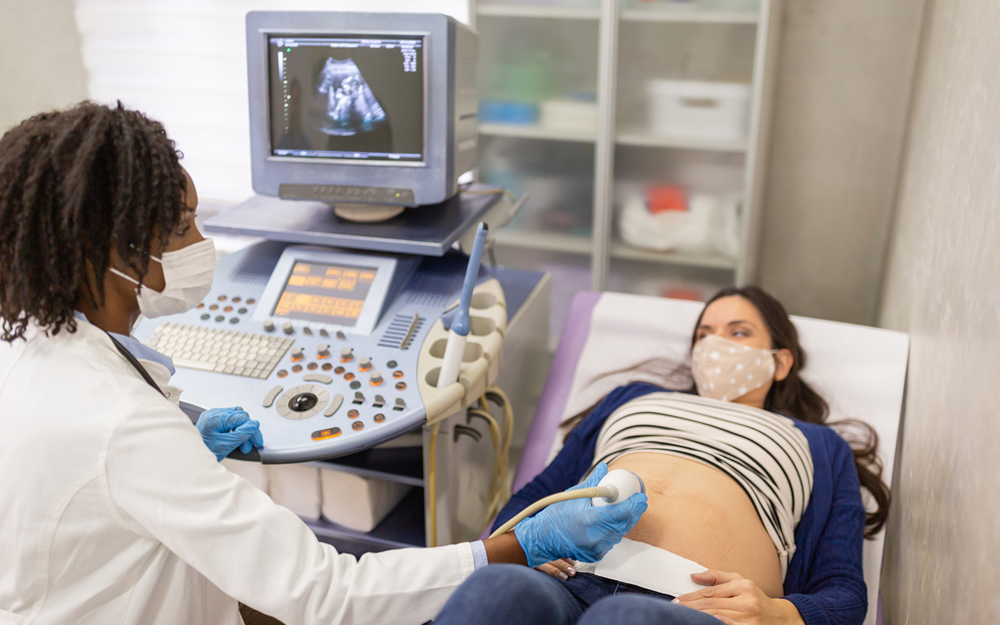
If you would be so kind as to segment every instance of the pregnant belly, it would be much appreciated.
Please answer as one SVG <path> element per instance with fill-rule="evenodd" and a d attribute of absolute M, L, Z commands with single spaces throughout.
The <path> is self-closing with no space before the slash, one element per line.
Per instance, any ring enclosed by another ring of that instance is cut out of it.
<path fill-rule="evenodd" d="M 737 573 L 753 581 L 769 597 L 783 596 L 780 564 L 775 547 L 748 496 L 736 482 L 722 472 L 699 462 L 659 453 L 633 453 L 615 460 L 609 468 L 630 470 L 640 476 L 644 483 L 649 500 L 649 508 L 629 534 L 628 538 L 664 549 L 713 569 Z"/>

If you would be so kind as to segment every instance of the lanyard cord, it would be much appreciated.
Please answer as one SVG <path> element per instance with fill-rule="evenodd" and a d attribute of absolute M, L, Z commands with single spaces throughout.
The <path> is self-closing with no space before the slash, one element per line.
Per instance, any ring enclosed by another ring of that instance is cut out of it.
<path fill-rule="evenodd" d="M 158 391 L 162 395 L 166 396 L 158 386 L 146 370 L 132 354 L 118 341 L 108 333 L 109 338 L 121 354 L 149 385 Z"/>

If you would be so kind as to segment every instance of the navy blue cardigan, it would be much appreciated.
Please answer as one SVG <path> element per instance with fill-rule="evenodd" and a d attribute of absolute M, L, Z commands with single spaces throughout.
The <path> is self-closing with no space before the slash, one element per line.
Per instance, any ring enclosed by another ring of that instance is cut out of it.
<path fill-rule="evenodd" d="M 793 420 L 808 440 L 814 465 L 814 479 L 811 499 L 795 531 L 796 550 L 789 564 L 784 582 L 785 598 L 796 606 L 807 625 L 861 625 L 867 612 L 867 591 L 863 576 L 862 554 L 865 513 L 851 447 L 829 427 Z M 571 432 L 558 456 L 540 475 L 513 496 L 497 517 L 494 530 L 536 500 L 575 485 L 583 478 L 593 461 L 598 434 L 607 417 L 620 406 L 637 397 L 666 390 L 647 383 L 634 383 L 615 389 Z"/>

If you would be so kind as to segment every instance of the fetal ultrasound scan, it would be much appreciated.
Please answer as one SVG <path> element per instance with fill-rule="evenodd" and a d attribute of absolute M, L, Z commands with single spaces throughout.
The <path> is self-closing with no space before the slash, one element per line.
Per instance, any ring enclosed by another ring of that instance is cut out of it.
<path fill-rule="evenodd" d="M 421 38 L 379 37 L 333 37 L 304 36 L 292 38 L 272 38 L 269 47 L 269 70 L 271 153 L 278 157 L 376 160 L 422 161 L 424 157 L 424 82 Z"/>
<path fill-rule="evenodd" d="M 357 66 L 352 59 L 340 60 L 328 58 L 319 77 L 320 84 L 318 91 L 327 96 L 327 111 L 328 121 L 318 129 L 325 134 L 346 136 L 370 132 L 386 121 L 385 113 Z"/>

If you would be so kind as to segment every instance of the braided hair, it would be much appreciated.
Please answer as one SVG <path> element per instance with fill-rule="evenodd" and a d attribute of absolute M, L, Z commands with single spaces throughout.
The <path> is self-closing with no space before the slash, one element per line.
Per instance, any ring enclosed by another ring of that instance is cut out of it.
<path fill-rule="evenodd" d="M 145 276 L 155 236 L 163 246 L 182 219 L 186 178 L 178 160 L 180 156 L 161 124 L 136 111 L 128 110 L 119 102 L 114 108 L 86 101 L 66 110 L 42 113 L 24 121 L 0 137 L 0 339 L 9 342 L 22 337 L 31 321 L 55 335 L 64 327 L 75 333 L 74 308 L 82 296 L 98 308 L 104 304 L 104 276 L 110 265 L 112 250 L 141 280 Z"/>

